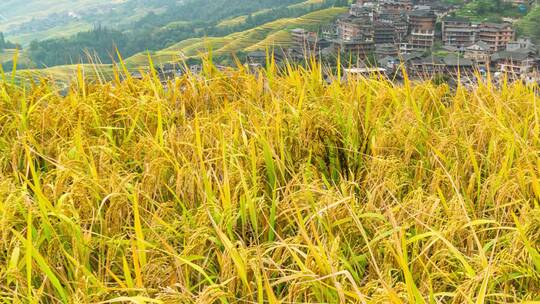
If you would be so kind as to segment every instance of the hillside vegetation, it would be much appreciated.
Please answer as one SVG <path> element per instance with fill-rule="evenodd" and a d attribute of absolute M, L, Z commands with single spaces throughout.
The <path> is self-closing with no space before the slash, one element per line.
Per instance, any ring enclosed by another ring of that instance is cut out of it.
<path fill-rule="evenodd" d="M 290 46 L 292 42 L 289 31 L 294 28 L 299 27 L 316 29 L 322 24 L 328 23 L 332 21 L 340 14 L 345 12 L 347 8 L 328 8 L 313 12 L 297 18 L 284 18 L 241 32 L 234 33 L 224 37 L 208 37 L 188 39 L 178 43 L 166 49 L 151 53 L 152 60 L 157 64 L 203 55 L 210 49 L 216 55 L 230 54 L 235 52 L 261 50 L 274 47 L 285 47 Z M 141 53 L 127 59 L 126 62 L 132 66 L 142 66 L 148 64 L 148 53 Z"/>
<path fill-rule="evenodd" d="M 32 42 L 26 51 L 37 67 L 45 67 L 90 62 L 87 54 L 96 55 L 102 63 L 111 63 L 117 59 L 114 55 L 117 49 L 125 56 L 131 56 L 140 52 L 162 50 L 182 41 L 192 38 L 198 38 L 207 36 L 220 37 L 258 27 L 272 21 L 283 18 L 295 18 L 320 9 L 332 6 L 332 0 L 317 1 L 313 0 L 262 0 L 258 1 L 242 0 L 192 0 L 181 2 L 170 0 L 162 0 L 152 4 L 155 9 L 160 8 L 159 12 L 152 11 L 127 25 L 121 26 L 107 27 L 107 23 L 93 23 L 98 25 L 89 31 L 83 31 L 68 37 L 56 39 L 48 39 Z M 249 14 L 244 22 L 226 27 L 220 25 L 220 21 Z M 144 0 L 131 0 L 123 6 L 132 5 L 144 5 Z M 67 28 L 63 33 L 72 33 Z"/>
<path fill-rule="evenodd" d="M 540 110 L 536 88 L 507 83 L 499 89 L 487 83 L 472 91 L 424 82 L 399 85 L 375 78 L 325 84 L 318 65 L 306 71 L 292 67 L 280 74 L 271 67 L 257 76 L 238 69 L 220 72 L 206 63 L 202 77 L 189 75 L 173 81 L 165 91 L 157 79 L 147 76 L 142 80 L 127 79 L 101 84 L 84 80 L 82 68 L 63 98 L 47 80 L 25 87 L 16 87 L 7 80 L 0 81 L 0 302 L 11 303 L 271 303 L 515 303 L 540 300 Z"/>
<path fill-rule="evenodd" d="M 239 25 L 247 22 L 251 15 L 251 18 L 255 17 L 271 12 L 271 9 L 263 9 L 249 15 L 243 15 L 227 19 L 220 22 L 217 26 L 220 27 L 225 28 Z M 288 5 L 288 9 L 307 9 L 311 7 L 311 6 L 320 5 L 324 4 L 324 0 L 307 0 L 299 3 Z"/>
<path fill-rule="evenodd" d="M 518 29 L 521 34 L 532 38 L 536 43 L 540 43 L 540 5 L 538 5 L 524 18 L 518 22 Z"/>
<path fill-rule="evenodd" d="M 503 18 L 512 18 L 516 19 L 522 17 L 523 17 L 518 8 L 510 3 L 506 2 L 503 0 L 475 0 L 471 1 L 462 7 L 457 13 L 458 15 L 470 18 L 473 20 L 480 22 L 488 21 L 491 22 L 501 22 Z"/>

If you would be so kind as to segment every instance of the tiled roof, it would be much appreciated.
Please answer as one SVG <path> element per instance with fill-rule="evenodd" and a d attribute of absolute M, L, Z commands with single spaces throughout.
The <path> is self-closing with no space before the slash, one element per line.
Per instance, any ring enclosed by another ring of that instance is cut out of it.
<path fill-rule="evenodd" d="M 528 59 L 532 59 L 533 56 L 529 53 L 521 51 L 501 51 L 491 56 L 492 61 L 495 61 L 503 59 L 507 59 L 519 61 L 523 61 Z"/>
<path fill-rule="evenodd" d="M 473 64 L 472 60 L 465 58 L 461 58 L 457 56 L 453 55 L 449 55 L 445 57 L 442 60 L 445 65 L 450 66 L 472 66 Z"/>

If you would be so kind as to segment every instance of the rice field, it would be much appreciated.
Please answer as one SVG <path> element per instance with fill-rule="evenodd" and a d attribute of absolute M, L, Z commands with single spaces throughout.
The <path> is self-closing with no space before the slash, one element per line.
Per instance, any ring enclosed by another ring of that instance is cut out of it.
<path fill-rule="evenodd" d="M 254 76 L 241 68 L 220 72 L 206 62 L 202 77 L 188 75 L 170 82 L 166 91 L 152 74 L 142 80 L 122 79 L 118 70 L 109 84 L 84 79 L 87 67 L 80 67 L 65 96 L 47 79 L 26 87 L 14 86 L 9 78 L 0 82 L 0 303 L 538 303 L 540 299 L 540 113 L 537 88 L 512 83 L 497 87 L 485 82 L 472 91 L 425 82 L 393 84 L 379 77 L 324 83 L 320 65 L 306 69 L 289 67 L 278 73 L 273 66 Z"/>

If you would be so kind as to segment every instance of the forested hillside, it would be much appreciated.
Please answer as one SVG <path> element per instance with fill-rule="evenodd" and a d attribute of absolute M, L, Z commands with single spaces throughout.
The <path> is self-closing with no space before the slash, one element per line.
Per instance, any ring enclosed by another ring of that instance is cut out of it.
<path fill-rule="evenodd" d="M 535 7 L 529 14 L 518 23 L 518 27 L 520 34 L 528 36 L 532 38 L 535 42 L 540 43 L 540 6 Z"/>
<path fill-rule="evenodd" d="M 192 1 L 181 4 L 169 3 L 163 13 L 156 13 L 152 12 L 123 28 L 111 29 L 101 26 L 88 31 L 79 33 L 69 38 L 48 39 L 31 43 L 28 52 L 29 57 L 40 67 L 86 62 L 90 61 L 87 55 L 98 56 L 103 63 L 111 62 L 115 55 L 116 48 L 126 57 L 148 50 L 155 51 L 167 48 L 179 42 L 189 38 L 204 37 L 221 37 L 233 33 L 251 29 L 268 22 L 283 18 L 292 18 L 301 16 L 313 11 L 329 7 L 335 4 L 334 0 L 308 1 L 306 5 L 298 5 L 303 4 L 304 0 L 263 0 L 259 1 L 239 0 L 204 0 L 200 1 Z M 247 16 L 242 22 L 224 26 L 222 21 L 241 16 Z"/>

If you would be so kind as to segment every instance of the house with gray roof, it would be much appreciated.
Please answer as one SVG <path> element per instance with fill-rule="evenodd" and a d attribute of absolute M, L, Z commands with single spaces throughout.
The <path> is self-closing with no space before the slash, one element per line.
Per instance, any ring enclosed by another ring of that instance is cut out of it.
<path fill-rule="evenodd" d="M 498 52 L 492 55 L 491 58 L 492 65 L 500 72 L 506 74 L 510 77 L 516 79 L 520 78 L 538 68 L 537 63 L 537 55 L 532 51 L 528 49 L 520 49 L 513 51 L 504 51 Z"/>
<path fill-rule="evenodd" d="M 492 55 L 492 51 L 490 45 L 485 42 L 480 40 L 464 49 L 464 58 L 468 59 L 474 62 L 474 64 L 481 68 L 487 68 L 490 63 L 490 56 Z"/>

